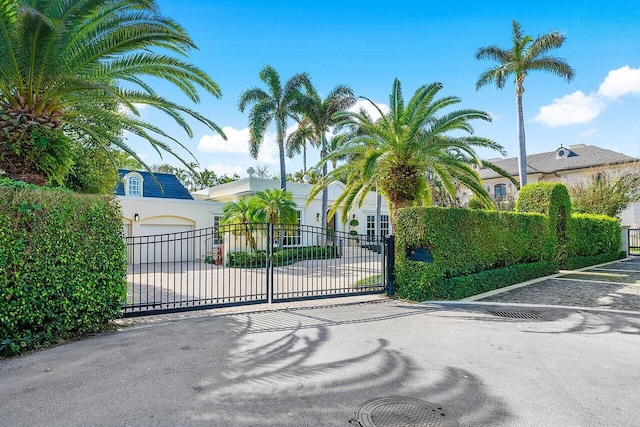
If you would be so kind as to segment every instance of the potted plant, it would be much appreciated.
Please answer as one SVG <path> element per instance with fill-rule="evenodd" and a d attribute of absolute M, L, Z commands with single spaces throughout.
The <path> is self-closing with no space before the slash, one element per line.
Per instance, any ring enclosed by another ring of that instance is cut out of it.
<path fill-rule="evenodd" d="M 352 227 L 357 227 L 359 225 L 359 221 L 355 218 L 354 218 L 350 220 L 349 225 Z"/>

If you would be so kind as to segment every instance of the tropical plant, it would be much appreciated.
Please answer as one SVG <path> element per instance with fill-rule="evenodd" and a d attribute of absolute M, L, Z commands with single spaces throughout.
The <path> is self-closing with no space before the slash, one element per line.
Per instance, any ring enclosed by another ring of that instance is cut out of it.
<path fill-rule="evenodd" d="M 286 141 L 286 153 L 287 157 L 292 158 L 297 154 L 302 152 L 303 158 L 303 173 L 308 171 L 307 164 L 307 143 L 315 147 L 317 143 L 312 137 L 312 132 L 313 130 L 310 121 L 307 117 L 301 117 L 297 114 L 294 114 L 293 117 L 297 123 L 297 127 L 296 131 L 288 135 Z"/>
<path fill-rule="evenodd" d="M 253 235 L 253 225 L 255 218 L 255 208 L 250 197 L 242 197 L 236 201 L 226 203 L 223 207 L 222 212 L 223 214 L 220 220 L 220 224 L 223 230 L 227 230 L 233 234 L 239 234 L 244 233 L 247 242 L 253 250 L 257 249 L 256 241 Z"/>
<path fill-rule="evenodd" d="M 395 79 L 390 97 L 390 111 L 385 115 L 372 101 L 365 98 L 381 114 L 381 119 L 374 122 L 365 112 L 344 112 L 336 114 L 343 124 L 357 129 L 341 149 L 327 157 L 326 162 L 337 156 L 348 156 L 350 161 L 336 168 L 314 186 L 307 201 L 312 199 L 324 188 L 335 180 L 342 180 L 346 186 L 329 213 L 334 213 L 341 205 L 344 218 L 355 202 L 361 205 L 369 192 L 376 187 L 390 202 L 392 228 L 396 226 L 396 216 L 399 208 L 411 206 L 419 202 L 431 205 L 431 196 L 427 176 L 427 171 L 437 177 L 448 193 L 455 193 L 455 183 L 460 183 L 468 188 L 490 207 L 491 201 L 471 163 L 482 164 L 475 151 L 475 147 L 492 149 L 504 152 L 503 148 L 492 140 L 473 135 L 472 120 L 492 121 L 488 113 L 472 109 L 458 110 L 437 115 L 442 109 L 459 103 L 460 99 L 452 96 L 436 99 L 436 95 L 443 88 L 439 82 L 419 87 L 409 102 L 405 105 L 399 80 Z M 469 136 L 458 136 L 462 133 Z"/>
<path fill-rule="evenodd" d="M 590 181 L 580 181 L 570 186 L 569 191 L 574 211 L 580 213 L 606 215 L 611 217 L 615 217 L 619 215 L 628 207 L 630 203 L 640 201 L 640 168 L 636 167 L 635 169 L 631 169 L 618 175 L 613 175 L 604 171 L 594 173 Z"/>
<path fill-rule="evenodd" d="M 355 103 L 355 98 L 352 89 L 344 85 L 337 85 L 323 100 L 313 86 L 309 86 L 306 92 L 301 97 L 298 107 L 309 123 L 306 127 L 300 128 L 295 132 L 301 132 L 305 138 L 315 141 L 314 145 L 319 146 L 321 150 L 320 157 L 321 160 L 327 157 L 327 151 L 328 145 L 326 135 L 336 123 L 336 113 L 341 112 L 347 109 Z M 321 224 L 327 224 L 328 198 L 328 189 L 325 187 L 322 191 Z M 327 176 L 327 162 L 322 162 L 322 176 Z"/>
<path fill-rule="evenodd" d="M 508 77 L 513 75 L 516 93 L 519 151 L 518 159 L 520 188 L 527 184 L 525 131 L 522 98 L 524 91 L 524 81 L 527 74 L 531 71 L 546 71 L 561 77 L 568 82 L 574 77 L 574 70 L 563 59 L 548 55 L 549 51 L 561 47 L 565 40 L 564 36 L 555 31 L 545 34 L 534 39 L 530 36 L 523 34 L 519 23 L 514 20 L 512 24 L 512 46 L 508 51 L 495 45 L 479 48 L 475 55 L 477 59 L 488 59 L 496 61 L 498 64 L 484 71 L 479 77 L 476 83 L 476 91 L 485 85 L 494 83 L 499 89 L 503 88 Z"/>
<path fill-rule="evenodd" d="M 0 167 L 11 176 L 18 176 L 42 184 L 46 179 L 58 181 L 71 170 L 68 137 L 76 142 L 106 149 L 115 145 L 145 165 L 134 151 L 121 140 L 119 132 L 126 131 L 149 142 L 157 152 L 167 152 L 184 161 L 171 147 L 172 143 L 188 150 L 181 142 L 158 127 L 140 119 L 140 106 L 151 106 L 167 114 L 191 137 L 192 131 L 184 116 L 190 116 L 224 136 L 223 132 L 213 121 L 191 109 L 157 95 L 144 78 L 153 77 L 172 83 L 185 93 L 192 102 L 199 102 L 198 87 L 217 97 L 221 95 L 219 88 L 205 72 L 172 54 L 185 57 L 195 45 L 184 29 L 174 21 L 160 15 L 155 0 L 41 0 L 0 0 Z"/>
<path fill-rule="evenodd" d="M 253 158 L 257 159 L 266 132 L 271 122 L 275 122 L 276 128 L 276 140 L 279 149 L 281 189 L 286 189 L 285 146 L 284 147 L 287 124 L 287 119 L 293 116 L 303 87 L 310 87 L 309 76 L 305 73 L 296 74 L 292 77 L 282 86 L 279 74 L 272 66 L 266 65 L 259 73 L 259 77 L 267 86 L 267 91 L 256 87 L 249 89 L 241 94 L 238 104 L 238 108 L 242 113 L 249 105 L 253 105 L 249 114 L 249 128 L 250 132 L 249 149 L 250 154 Z"/>
<path fill-rule="evenodd" d="M 292 193 L 288 191 L 280 189 L 267 189 L 263 192 L 259 191 L 252 197 L 252 205 L 254 208 L 254 217 L 257 222 L 266 222 L 273 224 L 295 225 L 298 221 L 297 206 L 293 199 Z"/>

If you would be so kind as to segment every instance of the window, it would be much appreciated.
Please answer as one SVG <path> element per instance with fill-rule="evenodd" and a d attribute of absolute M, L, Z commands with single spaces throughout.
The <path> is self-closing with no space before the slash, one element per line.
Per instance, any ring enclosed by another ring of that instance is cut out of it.
<path fill-rule="evenodd" d="M 283 241 L 283 245 L 288 246 L 300 246 L 302 241 L 301 230 L 300 223 L 301 225 L 301 211 L 297 211 L 297 222 L 298 226 L 291 227 L 292 229 L 285 231 L 285 235 Z"/>
<path fill-rule="evenodd" d="M 500 200 L 506 197 L 506 185 L 504 184 L 496 184 L 494 187 L 494 198 L 498 200 Z"/>
<path fill-rule="evenodd" d="M 380 228 L 380 232 L 381 236 L 385 237 L 390 234 L 390 226 L 389 215 L 381 215 Z"/>
<path fill-rule="evenodd" d="M 367 238 L 373 238 L 375 235 L 375 215 L 367 215 L 366 228 L 366 232 Z"/>
<path fill-rule="evenodd" d="M 137 173 L 129 173 L 125 178 L 125 196 L 142 196 L 142 183 L 143 181 L 141 175 Z"/>
<path fill-rule="evenodd" d="M 375 215 L 367 215 L 367 225 L 366 232 L 368 240 L 375 240 L 376 233 L 375 232 Z M 380 236 L 387 236 L 390 232 L 390 224 L 389 215 L 380 215 Z"/>
<path fill-rule="evenodd" d="M 215 245 L 219 245 L 223 243 L 223 237 L 221 233 L 219 233 L 219 229 L 220 225 L 221 215 L 214 215 L 213 218 L 214 235 L 213 240 L 213 244 Z"/>

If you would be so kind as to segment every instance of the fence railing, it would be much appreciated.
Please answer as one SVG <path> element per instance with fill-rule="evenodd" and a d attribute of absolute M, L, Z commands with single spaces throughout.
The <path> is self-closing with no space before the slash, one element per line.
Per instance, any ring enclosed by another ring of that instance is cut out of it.
<path fill-rule="evenodd" d="M 628 232 L 629 251 L 629 255 L 640 255 L 640 229 L 629 229 Z"/>
<path fill-rule="evenodd" d="M 235 304 L 252 304 L 276 301 L 378 292 L 383 292 L 387 281 L 386 258 L 387 246 L 383 238 L 351 234 L 310 226 L 292 226 L 261 224 L 238 224 L 227 226 L 167 234 L 127 237 L 128 277 L 128 296 L 124 308 L 125 315 L 145 314 L 151 312 L 175 311 Z"/>

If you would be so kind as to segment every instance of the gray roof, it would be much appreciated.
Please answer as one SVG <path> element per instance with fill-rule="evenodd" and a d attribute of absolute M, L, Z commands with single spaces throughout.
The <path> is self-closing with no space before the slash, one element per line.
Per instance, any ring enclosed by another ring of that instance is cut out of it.
<path fill-rule="evenodd" d="M 620 153 L 592 145 L 578 144 L 567 147 L 562 147 L 555 151 L 529 155 L 527 157 L 527 174 L 534 174 L 539 173 L 548 174 L 561 171 L 576 170 L 607 165 L 627 163 L 640 161 L 639 159 Z M 489 159 L 490 162 L 506 171 L 509 175 L 518 177 L 518 162 L 516 157 L 503 159 Z M 489 168 L 482 168 L 478 171 L 481 179 L 487 179 L 498 178 L 501 176 Z M 569 151 L 568 157 L 563 158 L 558 158 L 557 153 L 561 148 Z"/>
<path fill-rule="evenodd" d="M 166 173 L 154 172 L 155 180 L 148 171 L 133 171 L 140 174 L 143 179 L 143 197 L 148 198 L 180 199 L 183 200 L 193 200 L 193 198 L 186 188 L 182 184 L 175 175 Z M 120 169 L 118 171 L 120 180 L 117 183 L 115 191 L 116 195 L 125 196 L 124 184 L 121 179 L 132 170 Z"/>

